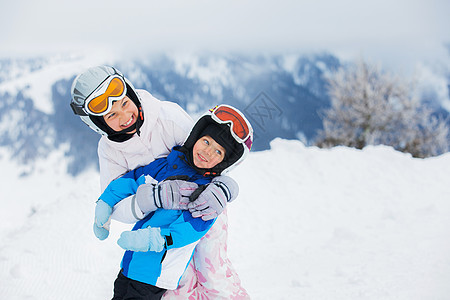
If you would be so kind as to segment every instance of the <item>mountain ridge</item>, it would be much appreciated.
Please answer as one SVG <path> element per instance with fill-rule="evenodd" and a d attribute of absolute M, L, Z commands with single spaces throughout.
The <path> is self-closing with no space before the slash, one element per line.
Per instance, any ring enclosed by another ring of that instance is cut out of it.
<path fill-rule="evenodd" d="M 315 138 L 318 130 L 322 128 L 320 112 L 330 105 L 324 75 L 334 71 L 344 65 L 337 57 L 327 52 L 307 55 L 259 55 L 254 56 L 236 55 L 169 55 L 153 56 L 147 59 L 122 60 L 117 58 L 86 57 L 73 55 L 19 60 L 5 59 L 0 60 L 0 147 L 5 147 L 16 154 L 16 159 L 24 163 L 30 163 L 39 156 L 45 156 L 55 148 L 67 143 L 66 157 L 69 161 L 68 172 L 75 175 L 90 165 L 97 164 L 96 148 L 99 136 L 87 128 L 73 113 L 70 108 L 70 87 L 75 76 L 89 67 L 104 64 L 114 65 L 138 88 L 148 90 L 159 100 L 176 102 L 188 112 L 194 119 L 214 105 L 225 103 L 235 106 L 244 112 L 253 125 L 255 132 L 254 151 L 268 150 L 270 141 L 277 137 L 288 139 L 301 139 L 306 145 Z"/>

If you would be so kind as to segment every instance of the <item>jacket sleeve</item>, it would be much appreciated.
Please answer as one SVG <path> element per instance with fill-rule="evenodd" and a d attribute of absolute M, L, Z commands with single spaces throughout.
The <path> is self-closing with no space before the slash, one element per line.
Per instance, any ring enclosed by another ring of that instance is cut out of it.
<path fill-rule="evenodd" d="M 155 176 L 155 171 L 153 167 L 154 164 L 158 164 L 156 160 L 148 165 L 128 172 L 122 176 L 112 181 L 106 188 L 102 194 L 99 198 L 104 201 L 112 207 L 123 199 L 135 194 L 139 185 L 144 184 L 146 179 L 145 178 L 146 175 Z"/>
<path fill-rule="evenodd" d="M 111 157 L 112 149 L 108 146 L 103 137 L 99 141 L 98 149 L 98 153 L 100 172 L 100 177 L 101 191 L 103 192 L 106 188 L 110 182 L 129 171 L 125 166 L 127 165 L 124 157 L 117 151 L 114 152 L 114 158 Z"/>
<path fill-rule="evenodd" d="M 204 221 L 200 218 L 193 218 L 189 211 L 183 211 L 183 213 L 173 222 L 166 228 L 161 228 L 161 233 L 166 239 L 166 245 L 167 249 L 176 248 L 180 248 L 182 247 L 198 241 L 205 235 L 214 223 L 215 219 L 207 221 Z"/>

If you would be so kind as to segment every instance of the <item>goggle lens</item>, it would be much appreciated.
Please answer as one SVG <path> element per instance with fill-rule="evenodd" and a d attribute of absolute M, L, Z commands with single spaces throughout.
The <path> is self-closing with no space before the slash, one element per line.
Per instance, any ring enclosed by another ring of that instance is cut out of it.
<path fill-rule="evenodd" d="M 243 142 L 248 138 L 250 134 L 250 130 L 247 122 L 241 114 L 241 113 L 230 107 L 222 105 L 216 108 L 212 114 L 224 123 L 231 122 L 232 126 L 231 126 L 233 134 Z"/>
<path fill-rule="evenodd" d="M 108 110 L 110 103 L 110 97 L 117 98 L 123 97 L 126 91 L 124 81 L 117 77 L 114 77 L 109 83 L 106 89 L 106 91 L 95 97 L 90 100 L 87 104 L 87 108 L 92 114 L 100 115 L 104 113 Z"/>

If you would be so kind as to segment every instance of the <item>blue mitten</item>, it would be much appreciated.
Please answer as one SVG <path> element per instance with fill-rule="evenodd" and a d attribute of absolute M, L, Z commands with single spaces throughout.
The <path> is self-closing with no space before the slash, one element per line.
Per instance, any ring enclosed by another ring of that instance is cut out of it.
<path fill-rule="evenodd" d="M 98 239 L 103 240 L 107 238 L 109 234 L 110 223 L 110 219 L 112 212 L 112 207 L 110 207 L 107 203 L 102 200 L 98 200 L 96 205 L 95 212 L 95 217 L 93 229 L 94 229 L 94 233 Z"/>
<path fill-rule="evenodd" d="M 165 239 L 162 237 L 160 228 L 148 227 L 144 229 L 139 229 L 135 231 L 124 231 L 117 242 L 119 246 L 126 250 L 138 252 L 143 252 L 152 251 L 159 252 L 163 250 L 165 243 Z"/>
<path fill-rule="evenodd" d="M 96 226 L 98 225 L 94 223 L 93 226 L 93 230 L 96 237 L 100 240 L 105 240 L 109 235 L 109 225 L 108 227 L 108 229 L 104 227 L 102 227 Z M 108 223 L 104 225 L 108 225 L 110 224 Z"/>

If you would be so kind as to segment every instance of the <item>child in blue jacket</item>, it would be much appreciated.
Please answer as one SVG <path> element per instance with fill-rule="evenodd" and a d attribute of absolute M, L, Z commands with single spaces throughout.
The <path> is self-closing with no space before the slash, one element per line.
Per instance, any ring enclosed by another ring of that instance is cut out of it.
<path fill-rule="evenodd" d="M 123 199 L 135 193 L 137 205 L 144 212 L 152 211 L 134 226 L 132 231 L 123 232 L 118 242 L 121 247 L 127 250 L 123 257 L 119 274 L 114 285 L 114 299 L 160 299 L 167 289 L 176 289 L 180 279 L 190 260 L 196 245 L 214 223 L 215 219 L 205 221 L 201 218 L 196 218 L 187 210 L 161 210 L 161 201 L 173 201 L 173 192 L 167 194 L 160 187 L 161 182 L 166 184 L 170 179 L 170 184 L 163 187 L 179 191 L 181 200 L 186 204 L 193 200 L 194 195 L 206 188 L 224 189 L 225 194 L 231 193 L 222 182 L 226 177 L 222 175 L 243 161 L 251 148 L 253 137 L 252 127 L 245 117 L 235 108 L 225 105 L 220 105 L 210 110 L 196 122 L 183 146 L 175 146 L 167 157 L 158 159 L 148 165 L 129 172 L 109 184 L 98 200 L 108 204 L 111 208 Z M 189 190 L 186 195 L 193 194 L 189 197 L 184 197 L 183 188 Z M 222 205 L 223 199 L 218 199 L 218 205 Z M 191 191 L 198 187 L 196 192 Z"/>

